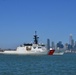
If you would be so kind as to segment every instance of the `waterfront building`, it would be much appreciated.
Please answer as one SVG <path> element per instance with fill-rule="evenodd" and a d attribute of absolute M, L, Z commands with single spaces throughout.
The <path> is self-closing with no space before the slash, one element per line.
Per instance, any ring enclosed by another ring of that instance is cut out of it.
<path fill-rule="evenodd" d="M 69 44 L 72 45 L 72 34 L 70 34 L 69 39 Z"/>
<path fill-rule="evenodd" d="M 69 39 L 70 37 L 70 44 L 73 48 L 74 46 L 74 41 L 71 33 Z"/>
<path fill-rule="evenodd" d="M 69 48 L 70 50 L 74 50 L 74 46 L 75 46 L 74 40 L 72 36 L 72 34 L 70 34 L 69 41 L 69 45 L 70 43 Z"/>
<path fill-rule="evenodd" d="M 58 48 L 64 48 L 64 44 L 63 46 L 62 41 L 59 41 L 56 46 Z"/>
<path fill-rule="evenodd" d="M 68 43 L 65 44 L 65 49 L 68 50 Z"/>
<path fill-rule="evenodd" d="M 47 50 L 51 49 L 50 48 L 50 39 L 47 39 Z"/>
<path fill-rule="evenodd" d="M 51 45 L 51 46 L 54 50 L 55 48 L 55 44 L 52 40 Z"/>
<path fill-rule="evenodd" d="M 74 46 L 73 50 L 76 51 L 76 40 Z"/>

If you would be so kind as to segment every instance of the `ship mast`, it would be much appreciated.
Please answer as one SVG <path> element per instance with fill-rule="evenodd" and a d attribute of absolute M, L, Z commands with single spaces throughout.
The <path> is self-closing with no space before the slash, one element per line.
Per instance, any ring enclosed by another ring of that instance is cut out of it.
<path fill-rule="evenodd" d="M 38 38 L 37 33 L 35 30 L 34 40 L 34 44 L 38 44 L 38 40 L 39 36 Z"/>

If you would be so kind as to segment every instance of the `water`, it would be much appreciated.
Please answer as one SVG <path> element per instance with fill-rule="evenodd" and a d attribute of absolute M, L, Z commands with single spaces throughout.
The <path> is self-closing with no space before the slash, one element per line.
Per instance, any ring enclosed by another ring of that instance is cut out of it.
<path fill-rule="evenodd" d="M 38 56 L 37 54 L 37 56 L 33 55 L 34 56 L 30 55 L 25 55 L 27 56 L 23 55 L 0 55 L 0 75 L 76 75 L 76 54 L 65 54 L 62 56 L 54 56 L 42 55 Z"/>

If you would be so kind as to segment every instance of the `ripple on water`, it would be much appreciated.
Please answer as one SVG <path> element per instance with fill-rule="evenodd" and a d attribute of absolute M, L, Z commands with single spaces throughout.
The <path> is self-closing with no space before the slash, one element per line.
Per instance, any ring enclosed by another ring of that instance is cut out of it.
<path fill-rule="evenodd" d="M 76 65 L 75 61 L 76 63 L 76 57 L 75 59 L 76 55 L 70 55 L 66 54 L 68 55 L 58 56 L 50 56 L 46 55 L 38 56 L 33 56 L 29 55 L 31 56 L 26 55 L 28 56 L 18 55 L 0 55 L 0 75 L 76 75 Z"/>

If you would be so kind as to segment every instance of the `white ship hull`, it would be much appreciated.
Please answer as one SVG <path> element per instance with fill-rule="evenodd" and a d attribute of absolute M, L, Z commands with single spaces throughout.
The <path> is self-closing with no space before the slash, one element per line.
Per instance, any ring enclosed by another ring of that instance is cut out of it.
<path fill-rule="evenodd" d="M 65 52 L 55 53 L 57 52 L 53 53 L 53 55 L 63 55 L 64 53 Z"/>
<path fill-rule="evenodd" d="M 64 49 L 56 49 L 54 53 L 52 54 L 55 55 L 63 55 L 65 51 Z"/>
<path fill-rule="evenodd" d="M 48 51 L 40 52 L 29 51 L 27 52 L 28 51 L 24 52 L 12 51 L 3 51 L 5 52 L 0 52 L 0 54 L 12 54 L 25 55 L 47 55 Z"/>
<path fill-rule="evenodd" d="M 21 47 L 17 47 L 17 49 L 16 50 L 6 51 L 0 52 L 0 54 L 16 54 L 20 55 L 18 54 L 23 55 L 44 55 L 48 54 L 48 49 L 47 51 L 45 47 L 42 48 L 42 47 L 36 45 L 36 50 L 35 48 L 34 50 L 32 45 L 30 50 L 30 48 L 28 49 L 27 50 L 27 46 Z M 38 48 L 39 47 L 39 50 Z"/>

